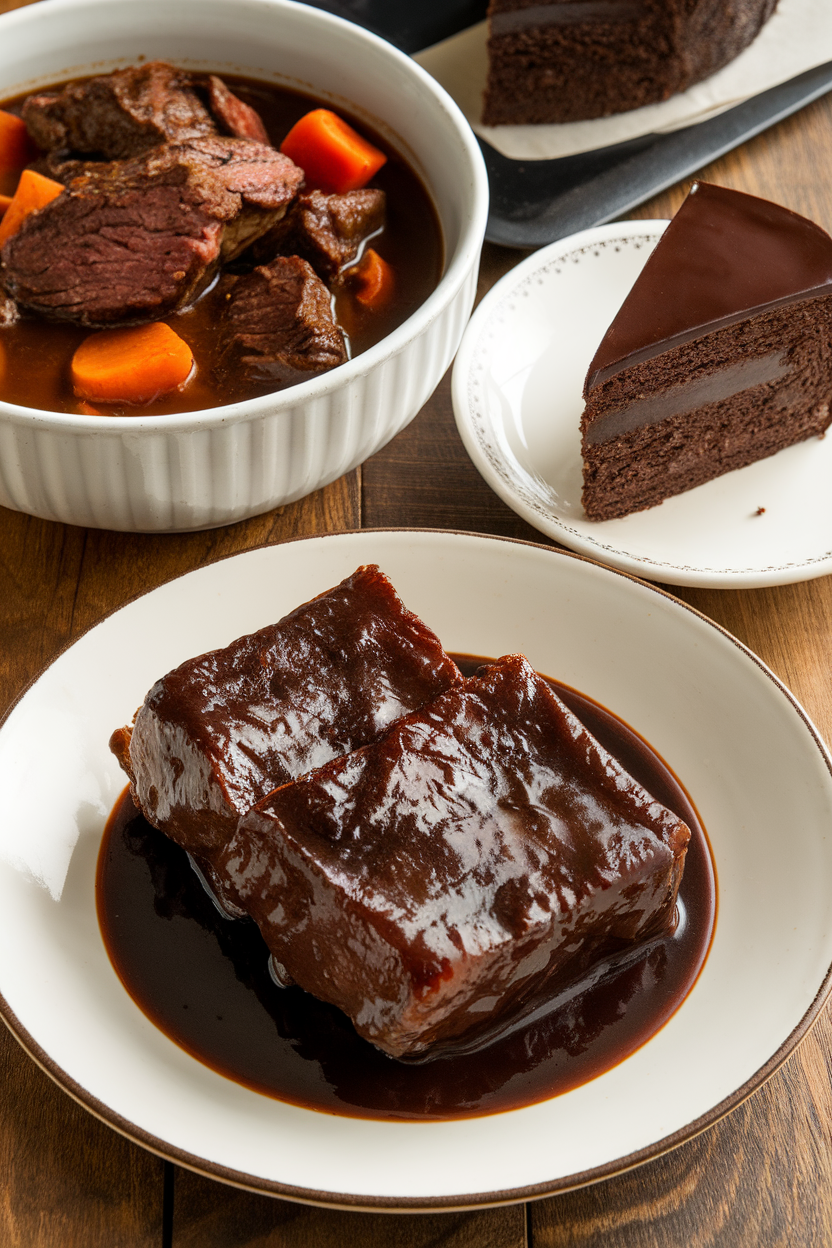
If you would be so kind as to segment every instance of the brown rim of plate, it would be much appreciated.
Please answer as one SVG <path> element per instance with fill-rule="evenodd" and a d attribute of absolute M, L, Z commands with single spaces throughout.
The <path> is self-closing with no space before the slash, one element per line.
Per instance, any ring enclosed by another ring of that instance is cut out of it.
<path fill-rule="evenodd" d="M 545 1198 L 617 1176 L 657 1158 L 707 1130 L 758 1090 L 776 1071 L 809 1033 L 832 989 L 832 970 L 829 966 L 814 1000 L 791 1033 L 764 1065 L 737 1090 L 699 1118 L 653 1144 L 601 1166 L 552 1181 L 499 1191 L 442 1197 L 370 1197 L 298 1187 L 256 1177 L 205 1160 L 170 1145 L 117 1114 L 68 1075 L 26 1031 L 0 992 L 0 1016 L 22 1047 L 50 1078 L 87 1111 L 128 1139 L 164 1159 L 207 1177 L 259 1194 L 270 1195 L 280 1199 L 341 1210 L 410 1213 L 419 1211 L 472 1210 Z M 675 603 L 716 630 L 752 660 L 781 691 L 801 718 L 820 750 L 832 777 L 832 768 L 825 745 L 798 700 L 748 647 L 704 614 L 656 585 L 587 557 L 540 543 L 462 530 L 399 527 L 352 530 L 290 538 L 282 542 L 269 542 L 206 562 L 205 567 L 254 551 L 301 541 L 385 533 L 432 534 L 478 538 L 544 550 L 555 556 L 592 564 L 625 580 L 632 581 Z M 53 663 L 84 635 L 122 608 L 154 591 L 148 590 L 135 595 L 106 614 L 60 649 L 2 713 L 0 729 L 15 707 Z M 181 573 L 153 588 L 175 581 L 190 573 Z"/>

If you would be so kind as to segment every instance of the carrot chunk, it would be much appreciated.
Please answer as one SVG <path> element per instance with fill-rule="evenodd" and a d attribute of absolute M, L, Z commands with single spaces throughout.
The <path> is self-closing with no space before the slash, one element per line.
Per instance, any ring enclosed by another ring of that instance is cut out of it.
<path fill-rule="evenodd" d="M 17 189 L 0 222 L 0 247 L 19 229 L 29 214 L 45 206 L 64 191 L 64 186 L 57 182 L 31 170 L 24 170 L 20 177 Z"/>
<path fill-rule="evenodd" d="M 190 375 L 194 362 L 190 347 L 163 321 L 144 326 L 99 331 L 86 338 L 77 349 L 72 360 L 71 373 L 75 395 L 94 402 L 121 402 L 131 404 L 148 403 L 157 397 L 181 386 Z"/>
<path fill-rule="evenodd" d="M 0 220 L 1 220 L 12 201 L 12 197 L 6 195 L 0 194 Z"/>
<path fill-rule="evenodd" d="M 286 135 L 280 150 L 304 170 L 307 188 L 319 189 L 328 192 L 342 193 L 364 187 L 386 161 L 387 157 L 361 136 L 346 122 L 336 114 L 326 109 L 316 109 L 302 117 Z"/>
<path fill-rule="evenodd" d="M 385 306 L 393 295 L 395 284 L 394 272 L 390 265 L 372 248 L 367 248 L 359 263 L 345 272 L 344 279 L 353 289 L 354 298 L 366 308 L 375 310 Z"/>
<path fill-rule="evenodd" d="M 21 170 L 37 156 L 38 150 L 30 138 L 25 124 L 21 118 L 4 110 L 0 110 L 0 174 Z"/>

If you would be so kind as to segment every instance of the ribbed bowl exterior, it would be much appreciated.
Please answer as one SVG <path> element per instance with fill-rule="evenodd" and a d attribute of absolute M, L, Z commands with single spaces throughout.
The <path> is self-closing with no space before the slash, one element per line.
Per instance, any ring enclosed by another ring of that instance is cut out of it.
<path fill-rule="evenodd" d="M 114 59 L 134 56 L 143 21 L 164 47 L 164 24 L 176 38 L 202 14 L 212 17 L 201 36 L 200 57 L 211 58 L 212 39 L 222 48 L 224 23 L 241 42 L 240 59 L 257 34 L 277 23 L 298 54 L 317 44 L 332 48 L 332 62 L 343 66 L 346 51 L 364 62 L 371 89 L 358 104 L 372 111 L 394 84 L 397 98 L 389 126 L 404 136 L 405 149 L 413 158 L 415 142 L 405 131 L 415 107 L 428 137 L 424 152 L 415 151 L 415 163 L 430 189 L 441 220 L 447 250 L 445 276 L 424 306 L 380 344 L 330 374 L 263 400 L 159 419 L 75 417 L 0 404 L 0 505 L 50 520 L 84 526 L 129 531 L 186 531 L 233 523 L 303 497 L 356 467 L 404 428 L 428 399 L 456 352 L 472 308 L 487 207 L 487 185 L 481 158 L 466 123 L 445 94 L 406 57 L 359 29 L 319 11 L 279 0 L 185 0 L 167 7 L 159 0 L 80 0 L 42 0 L 37 28 L 28 9 L 0 18 L 0 99 L 15 58 L 15 40 L 29 57 L 29 68 L 39 64 L 37 50 L 54 26 L 43 19 L 53 16 L 55 31 L 43 72 L 54 81 L 62 40 L 75 33 L 79 52 L 67 62 L 77 74 L 86 29 L 96 17 L 113 22 L 113 33 L 99 40 L 95 52 Z M 319 67 L 303 67 L 312 83 Z M 329 54 L 314 48 L 319 63 Z M 337 83 L 344 92 L 355 84 Z"/>
<path fill-rule="evenodd" d="M 299 499 L 352 470 L 402 430 L 423 406 L 455 355 L 472 306 L 477 281 L 473 270 L 429 327 L 403 348 L 343 386 L 289 407 L 252 416 L 229 414 L 223 422 L 206 421 L 180 431 L 143 429 L 131 434 L 127 417 L 124 430 L 65 430 L 57 420 L 46 424 L 0 421 L 0 505 L 49 520 L 85 526 L 130 531 L 187 531 L 231 523 Z"/>

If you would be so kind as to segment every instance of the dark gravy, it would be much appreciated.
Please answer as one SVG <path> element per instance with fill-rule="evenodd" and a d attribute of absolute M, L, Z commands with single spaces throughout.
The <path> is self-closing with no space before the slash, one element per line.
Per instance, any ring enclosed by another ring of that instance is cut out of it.
<path fill-rule="evenodd" d="M 106 829 L 99 857 L 96 892 L 100 925 L 107 951 L 127 991 L 147 1016 L 176 1043 L 214 1070 L 256 1091 L 300 1106 L 356 1117 L 432 1120 L 483 1115 L 533 1104 L 579 1086 L 621 1062 L 660 1029 L 688 995 L 708 954 L 716 914 L 716 883 L 707 837 L 689 798 L 666 764 L 639 735 L 610 711 L 553 680 L 555 690 L 601 742 L 657 798 L 687 822 L 692 832 L 680 894 L 680 920 L 676 934 L 547 1013 L 523 1024 L 478 1051 L 415 1065 L 398 1063 L 359 1038 L 346 1016 L 295 987 L 279 989 L 268 974 L 268 950 L 253 921 L 225 919 L 197 880 L 185 852 L 143 820 L 126 790 L 115 806 Z M 466 675 L 485 660 L 454 656 Z"/>

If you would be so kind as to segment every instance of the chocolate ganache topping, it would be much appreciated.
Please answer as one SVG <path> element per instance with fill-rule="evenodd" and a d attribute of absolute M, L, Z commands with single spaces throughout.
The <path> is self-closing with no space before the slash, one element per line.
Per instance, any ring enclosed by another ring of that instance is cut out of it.
<path fill-rule="evenodd" d="M 779 205 L 725 187 L 696 183 L 667 229 L 605 335 L 589 368 L 584 395 L 625 369 L 764 310 L 832 293 L 832 238 L 816 224 Z"/>

